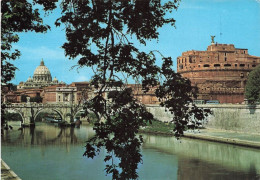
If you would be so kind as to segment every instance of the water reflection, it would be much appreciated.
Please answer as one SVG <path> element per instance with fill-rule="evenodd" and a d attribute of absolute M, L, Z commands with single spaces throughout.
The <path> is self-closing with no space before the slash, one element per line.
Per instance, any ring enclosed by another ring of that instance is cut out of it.
<path fill-rule="evenodd" d="M 14 122 L 13 125 L 15 130 L 11 131 L 6 131 L 4 132 L 4 136 L 2 138 L 2 144 L 14 145 L 15 146 L 19 145 L 28 146 L 34 145 L 35 146 L 47 146 L 51 145 L 54 146 L 73 145 L 80 144 L 84 143 L 87 139 L 94 136 L 94 132 L 90 126 L 83 126 L 82 125 L 81 130 L 73 128 L 68 127 L 66 128 L 61 128 L 53 124 L 39 123 L 37 123 L 36 127 L 29 128 L 25 128 L 20 130 L 16 130 L 18 126 Z"/>
<path fill-rule="evenodd" d="M 103 159 L 105 155 L 103 151 L 93 160 L 82 157 L 85 143 L 87 139 L 93 137 L 94 133 L 90 126 L 83 126 L 79 129 L 71 128 L 60 128 L 51 124 L 39 123 L 32 129 L 28 128 L 18 131 L 19 125 L 12 124 L 14 130 L 10 131 L 6 131 L 2 139 L 2 157 L 22 179 L 95 179 L 112 179 L 109 177 L 105 176 Z M 178 141 L 172 137 L 168 137 L 148 135 L 144 135 L 144 144 L 142 150 L 144 163 L 139 166 L 139 170 L 140 179 L 209 179 L 260 179 L 260 150 L 253 149 L 231 145 L 196 140 L 184 139 Z"/>
<path fill-rule="evenodd" d="M 191 139 L 183 139 L 179 141 L 174 138 L 166 137 L 153 136 L 149 135 L 149 136 L 144 135 L 144 141 L 145 139 L 144 148 L 152 149 L 150 148 L 156 149 L 162 152 L 176 155 L 180 158 L 179 162 L 178 177 L 193 177 L 196 173 L 198 177 L 199 176 L 207 175 L 211 175 L 217 172 L 219 177 L 224 177 L 231 174 L 235 177 L 240 176 L 242 180 L 244 175 L 251 180 L 251 175 L 254 177 L 260 177 L 260 151 L 256 149 L 242 147 L 233 145 L 210 142 Z M 196 168 L 196 171 L 189 171 L 189 169 L 193 169 Z M 201 173 L 202 170 L 205 173 Z"/>

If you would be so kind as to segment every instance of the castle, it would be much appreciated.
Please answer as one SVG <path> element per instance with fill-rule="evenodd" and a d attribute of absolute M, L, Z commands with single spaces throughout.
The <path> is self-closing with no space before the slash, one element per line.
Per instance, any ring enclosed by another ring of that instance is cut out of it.
<path fill-rule="evenodd" d="M 221 103 L 243 103 L 245 99 L 244 95 L 246 82 L 248 78 L 249 72 L 253 70 L 256 66 L 260 64 L 260 57 L 253 56 L 248 54 L 248 49 L 243 49 L 237 48 L 232 44 L 218 44 L 214 42 L 214 38 L 213 36 L 211 45 L 209 45 L 206 51 L 197 51 L 193 50 L 185 52 L 183 52 L 181 56 L 177 58 L 177 71 L 184 77 L 190 79 L 192 85 L 198 87 L 198 99 L 203 100 L 217 100 Z"/>

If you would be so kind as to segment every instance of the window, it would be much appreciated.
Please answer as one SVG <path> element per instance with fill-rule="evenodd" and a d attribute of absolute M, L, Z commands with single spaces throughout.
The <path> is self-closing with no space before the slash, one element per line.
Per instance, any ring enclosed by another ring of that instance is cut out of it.
<path fill-rule="evenodd" d="M 208 64 L 204 64 L 203 67 L 210 67 L 210 65 Z"/>
<path fill-rule="evenodd" d="M 244 77 L 244 73 L 241 73 L 240 76 L 242 79 Z"/>
<path fill-rule="evenodd" d="M 214 67 L 220 67 L 220 64 L 214 64 Z"/>
<path fill-rule="evenodd" d="M 231 64 L 224 64 L 224 67 L 231 67 Z"/>
<path fill-rule="evenodd" d="M 246 65 L 244 64 L 240 64 L 240 67 L 244 67 Z"/>
<path fill-rule="evenodd" d="M 235 67 L 237 67 L 237 64 L 235 64 Z"/>
<path fill-rule="evenodd" d="M 256 67 L 255 63 L 254 65 L 253 63 L 252 67 Z"/>
<path fill-rule="evenodd" d="M 225 57 L 224 60 L 227 61 L 227 57 Z"/>
<path fill-rule="evenodd" d="M 189 63 L 192 63 L 192 57 L 189 57 Z"/>

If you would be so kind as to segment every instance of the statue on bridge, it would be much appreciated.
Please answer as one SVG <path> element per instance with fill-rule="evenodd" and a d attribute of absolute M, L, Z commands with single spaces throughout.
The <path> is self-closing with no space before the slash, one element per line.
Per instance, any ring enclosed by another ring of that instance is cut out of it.
<path fill-rule="evenodd" d="M 30 97 L 28 97 L 30 96 L 26 97 L 28 105 L 30 102 Z"/>

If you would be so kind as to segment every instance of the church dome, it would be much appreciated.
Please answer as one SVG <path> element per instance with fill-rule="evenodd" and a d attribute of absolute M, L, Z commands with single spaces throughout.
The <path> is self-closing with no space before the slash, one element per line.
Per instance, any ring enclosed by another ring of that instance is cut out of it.
<path fill-rule="evenodd" d="M 52 82 L 54 83 L 58 83 L 58 79 L 55 77 Z"/>
<path fill-rule="evenodd" d="M 30 75 L 27 81 L 28 82 L 33 82 L 33 80 Z"/>
<path fill-rule="evenodd" d="M 44 65 L 44 61 L 42 60 L 39 66 L 35 69 L 33 77 L 33 81 L 40 82 L 51 82 L 52 80 L 51 74 L 48 68 Z"/>

